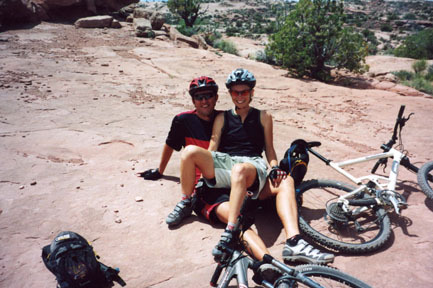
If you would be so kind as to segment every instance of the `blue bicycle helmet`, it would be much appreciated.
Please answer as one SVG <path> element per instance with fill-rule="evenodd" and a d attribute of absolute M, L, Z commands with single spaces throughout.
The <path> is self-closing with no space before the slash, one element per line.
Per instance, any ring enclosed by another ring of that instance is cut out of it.
<path fill-rule="evenodd" d="M 229 90 L 233 85 L 238 84 L 245 84 L 249 86 L 252 90 L 255 86 L 256 82 L 256 80 L 253 74 L 247 70 L 242 68 L 239 68 L 231 72 L 226 81 L 226 86 Z"/>

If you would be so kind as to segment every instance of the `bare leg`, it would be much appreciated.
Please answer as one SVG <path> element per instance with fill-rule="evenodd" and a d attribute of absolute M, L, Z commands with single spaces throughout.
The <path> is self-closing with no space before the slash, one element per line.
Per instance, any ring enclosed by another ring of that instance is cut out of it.
<path fill-rule="evenodd" d="M 260 199 L 265 199 L 274 196 L 276 197 L 276 206 L 277 212 L 285 230 L 286 238 L 287 239 L 300 233 L 299 230 L 298 224 L 297 205 L 295 197 L 294 181 L 289 175 L 280 183 L 279 187 L 274 187 L 269 179 L 265 186 L 260 195 Z"/>
<path fill-rule="evenodd" d="M 249 163 L 243 163 L 234 165 L 231 171 L 231 185 L 229 214 L 228 218 L 228 222 L 235 223 L 240 212 L 240 209 L 247 191 L 247 188 L 251 186 L 254 182 L 257 173 L 255 166 Z"/>
<path fill-rule="evenodd" d="M 197 146 L 191 145 L 184 148 L 186 149 L 182 152 L 180 170 L 181 189 L 183 194 L 190 197 L 194 190 L 196 174 L 195 173 L 195 168 L 198 167 L 201 171 L 204 177 L 210 179 L 215 177 L 214 167 L 213 163 L 212 154 L 207 150 Z"/>
<path fill-rule="evenodd" d="M 261 238 L 257 234 L 254 230 L 250 229 L 244 232 L 243 238 L 248 244 L 248 252 L 260 261 L 263 258 L 264 254 L 270 254 L 266 246 Z M 219 220 L 224 223 L 228 223 L 229 206 L 229 202 L 224 202 L 217 206 L 215 212 Z"/>

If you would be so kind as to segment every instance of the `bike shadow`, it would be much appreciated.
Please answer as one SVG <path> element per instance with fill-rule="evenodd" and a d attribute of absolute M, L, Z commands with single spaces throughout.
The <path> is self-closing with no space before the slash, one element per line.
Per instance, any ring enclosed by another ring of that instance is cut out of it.
<path fill-rule="evenodd" d="M 407 201 L 410 198 L 413 193 L 422 193 L 426 198 L 424 202 L 427 208 L 432 212 L 433 212 L 433 199 L 428 198 L 418 186 L 417 182 L 405 180 L 398 183 L 396 187 L 396 190 L 402 190 L 404 191 L 402 195 L 404 196 Z"/>
<path fill-rule="evenodd" d="M 427 198 L 426 197 L 425 203 L 426 207 L 431 211 L 433 212 L 433 199 Z"/>

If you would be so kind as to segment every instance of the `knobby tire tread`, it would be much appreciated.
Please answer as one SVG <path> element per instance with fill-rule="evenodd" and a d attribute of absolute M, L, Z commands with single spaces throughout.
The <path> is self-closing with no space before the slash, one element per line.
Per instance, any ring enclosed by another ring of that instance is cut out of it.
<path fill-rule="evenodd" d="M 342 272 L 334 268 L 328 266 L 324 266 L 311 264 L 305 265 L 299 265 L 294 269 L 302 273 L 306 276 L 314 276 L 328 279 L 332 279 L 343 284 L 347 285 L 347 287 L 358 288 L 371 288 L 371 286 L 356 278 L 352 276 Z"/>
<path fill-rule="evenodd" d="M 432 190 L 433 181 L 432 181 L 428 179 L 430 174 L 433 169 L 433 161 L 432 161 L 425 163 L 418 171 L 417 176 L 417 180 L 420 187 L 423 192 L 428 198 L 433 199 L 433 188 Z"/>
<path fill-rule="evenodd" d="M 369 241 L 362 243 L 347 243 L 330 238 L 324 235 L 310 226 L 301 213 L 299 213 L 299 224 L 300 230 L 313 240 L 327 248 L 340 252 L 351 254 L 364 254 L 378 250 L 387 242 L 391 234 L 391 225 L 389 217 L 383 208 L 378 208 L 375 214 L 383 218 L 380 222 L 380 229 L 377 236 Z M 297 190 L 297 195 L 298 197 L 310 189 L 315 188 L 326 188 L 326 187 L 338 189 L 347 192 L 352 191 L 355 187 L 340 181 L 320 179 L 310 180 L 302 182 Z"/>

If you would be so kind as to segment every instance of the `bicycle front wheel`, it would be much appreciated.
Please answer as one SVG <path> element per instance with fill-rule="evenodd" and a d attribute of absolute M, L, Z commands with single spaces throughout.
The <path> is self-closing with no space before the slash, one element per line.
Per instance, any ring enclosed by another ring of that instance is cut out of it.
<path fill-rule="evenodd" d="M 383 246 L 390 237 L 391 229 L 389 217 L 381 206 L 365 207 L 364 211 L 360 212 L 358 207 L 349 206 L 349 211 L 345 211 L 336 203 L 339 197 L 355 189 L 351 185 L 332 180 L 310 180 L 302 183 L 297 189 L 298 203 L 302 203 L 302 207 L 299 208 L 299 224 L 301 231 L 307 235 L 316 242 L 332 250 L 353 254 L 362 254 L 374 251 Z M 366 194 L 356 196 L 359 198 L 368 198 L 372 196 Z"/>
<path fill-rule="evenodd" d="M 331 267 L 310 264 L 308 265 L 301 265 L 296 267 L 295 270 L 302 273 L 305 276 L 317 283 L 326 288 L 341 287 L 364 288 L 370 287 L 369 285 L 356 278 Z M 301 283 L 297 282 L 297 287 L 311 287 Z"/>
<path fill-rule="evenodd" d="M 433 188 L 432 190 L 433 184 L 433 161 L 431 161 L 426 163 L 418 170 L 417 177 L 418 183 L 420 186 L 422 190 L 426 195 L 428 198 L 433 199 Z"/>

